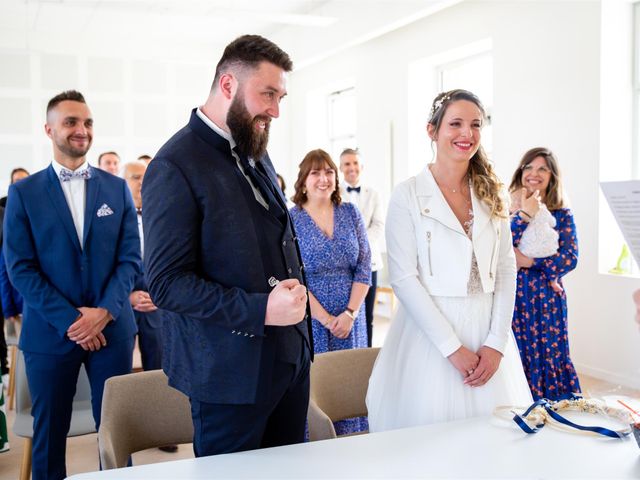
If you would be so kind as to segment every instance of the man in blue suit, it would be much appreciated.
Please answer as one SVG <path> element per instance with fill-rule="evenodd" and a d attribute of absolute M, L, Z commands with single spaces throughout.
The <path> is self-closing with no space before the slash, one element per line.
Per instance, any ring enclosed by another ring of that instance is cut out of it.
<path fill-rule="evenodd" d="M 138 343 L 140 351 L 143 370 L 147 371 L 161 368 L 161 331 L 163 312 L 154 305 L 149 295 L 143 271 L 135 279 L 133 290 L 129 296 L 130 303 L 133 309 L 138 331 Z M 136 210 L 138 231 L 141 242 L 141 254 L 144 258 L 144 250 L 142 216 L 142 202 L 141 191 L 143 179 L 147 166 L 145 162 L 138 160 L 125 163 L 123 170 L 123 176 L 130 190 Z"/>
<path fill-rule="evenodd" d="M 104 382 L 111 376 L 129 373 L 131 369 L 133 345 L 136 328 L 128 298 L 133 286 L 133 280 L 140 270 L 140 250 L 135 211 L 130 193 L 123 180 L 89 166 L 85 158 L 92 141 L 93 119 L 82 95 L 75 91 L 66 91 L 52 98 L 48 104 L 45 130 L 53 145 L 53 162 L 49 167 L 10 187 L 5 217 L 4 251 L 10 280 L 24 298 L 23 323 L 19 346 L 24 352 L 34 420 L 33 453 L 33 479 L 61 479 L 66 476 L 65 453 L 74 393 L 81 364 L 85 365 L 91 386 L 93 415 L 98 428 Z"/>
<path fill-rule="evenodd" d="M 295 233 L 272 164 L 266 152 L 270 122 L 279 115 L 279 103 L 286 93 L 286 74 L 293 67 L 287 54 L 267 39 L 247 34 L 227 46 L 218 64 L 211 92 L 205 104 L 193 110 L 188 125 L 175 134 L 159 151 L 148 168 L 143 184 L 145 267 L 152 302 L 168 312 L 163 331 L 163 366 L 171 385 L 190 397 L 194 431 L 194 453 L 201 456 L 302 442 L 309 396 L 309 365 L 313 350 L 304 276 Z"/>

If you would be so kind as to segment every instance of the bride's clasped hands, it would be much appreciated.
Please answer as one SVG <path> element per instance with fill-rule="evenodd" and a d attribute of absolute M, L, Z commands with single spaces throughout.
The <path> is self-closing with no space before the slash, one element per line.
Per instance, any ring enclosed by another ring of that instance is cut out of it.
<path fill-rule="evenodd" d="M 483 346 L 475 353 L 463 346 L 462 346 L 448 357 L 448 359 L 463 377 L 463 384 L 475 387 L 481 386 L 487 383 L 498 369 L 502 358 L 502 354 L 491 347 Z"/>

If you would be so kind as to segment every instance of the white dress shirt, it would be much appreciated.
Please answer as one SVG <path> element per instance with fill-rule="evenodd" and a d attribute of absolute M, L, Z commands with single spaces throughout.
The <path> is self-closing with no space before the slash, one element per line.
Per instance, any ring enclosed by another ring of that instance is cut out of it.
<path fill-rule="evenodd" d="M 372 271 L 380 271 L 383 267 L 383 262 L 381 253 L 382 249 L 382 243 L 384 232 L 384 216 L 382 202 L 378 193 L 373 188 L 357 184 L 361 188 L 360 193 L 354 190 L 347 192 L 348 183 L 340 184 L 341 194 L 342 200 L 355 204 L 362 216 L 367 231 L 367 235 L 371 251 L 371 265 Z"/>
<path fill-rule="evenodd" d="M 85 198 L 85 180 L 81 178 L 73 178 L 63 183 L 60 179 L 60 173 L 63 168 L 67 169 L 54 160 L 52 166 L 58 178 L 70 211 L 78 237 L 82 249 L 83 245 L 84 221 L 86 199 Z M 73 171 L 80 172 L 90 167 L 86 161 Z"/>
<path fill-rule="evenodd" d="M 356 190 L 353 190 L 349 192 L 347 188 L 351 187 L 363 189 L 362 188 L 360 184 L 353 186 L 352 186 L 348 184 L 344 187 L 347 192 L 347 201 L 356 205 L 357 206 L 359 211 L 361 211 L 360 199 L 361 197 L 360 192 Z"/>
<path fill-rule="evenodd" d="M 138 228 L 140 240 L 141 252 L 141 258 L 144 259 L 144 238 L 143 231 L 142 216 L 141 212 L 138 212 L 137 215 Z"/>
<path fill-rule="evenodd" d="M 239 157 L 234 150 L 236 143 L 230 134 L 219 127 L 202 112 L 200 108 L 196 108 L 196 115 L 208 126 L 218 134 L 229 142 L 232 154 L 239 169 L 251 187 L 257 201 L 265 208 L 269 210 L 268 202 L 264 198 L 260 191 L 253 183 L 250 178 L 245 172 L 241 164 Z"/>

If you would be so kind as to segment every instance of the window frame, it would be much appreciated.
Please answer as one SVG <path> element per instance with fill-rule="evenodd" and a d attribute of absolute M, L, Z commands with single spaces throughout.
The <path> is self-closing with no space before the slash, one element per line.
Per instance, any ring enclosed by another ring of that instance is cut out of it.
<path fill-rule="evenodd" d="M 329 93 L 327 96 L 327 134 L 330 149 L 330 153 L 334 161 L 343 149 L 347 147 L 352 148 L 357 148 L 357 109 L 354 109 L 353 130 L 346 133 L 336 135 L 334 132 L 334 122 L 335 118 L 334 103 L 336 99 L 343 95 L 347 95 L 353 97 L 354 101 L 357 100 L 355 86 L 349 86 Z"/>

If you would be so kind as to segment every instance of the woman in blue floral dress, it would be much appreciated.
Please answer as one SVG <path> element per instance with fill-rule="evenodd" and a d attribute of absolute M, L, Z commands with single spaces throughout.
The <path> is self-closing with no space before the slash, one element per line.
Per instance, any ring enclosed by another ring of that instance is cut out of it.
<path fill-rule="evenodd" d="M 560 174 L 555 157 L 551 151 L 545 148 L 534 148 L 525 153 L 514 175 L 509 189 L 512 194 L 512 234 L 518 269 L 516 300 L 512 327 L 517 341 L 525 371 L 534 399 L 545 398 L 554 400 L 568 393 L 580 392 L 579 381 L 569 353 L 566 294 L 562 285 L 562 277 L 576 267 L 578 258 L 578 242 L 572 213 L 563 200 Z M 518 248 L 523 234 L 532 219 L 545 207 L 550 211 L 556 222 L 555 229 L 559 233 L 557 253 L 544 258 L 531 258 L 522 254 Z"/>
<path fill-rule="evenodd" d="M 301 162 L 293 200 L 296 206 L 290 209 L 298 238 L 305 270 L 313 320 L 312 324 L 315 352 L 320 353 L 337 350 L 367 347 L 367 334 L 363 301 L 369 288 L 371 272 L 371 258 L 364 223 L 356 207 L 350 203 L 342 203 L 338 186 L 337 167 L 327 153 L 319 149 L 309 152 Z M 335 423 L 336 433 L 340 435 L 366 430 L 368 426 L 365 419 L 350 419 Z"/>

